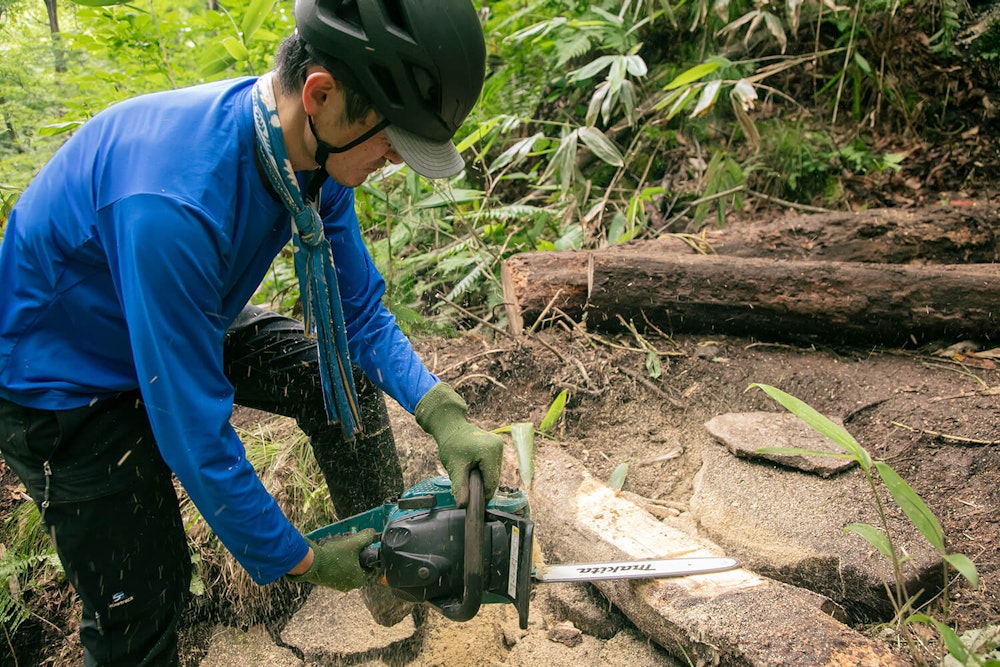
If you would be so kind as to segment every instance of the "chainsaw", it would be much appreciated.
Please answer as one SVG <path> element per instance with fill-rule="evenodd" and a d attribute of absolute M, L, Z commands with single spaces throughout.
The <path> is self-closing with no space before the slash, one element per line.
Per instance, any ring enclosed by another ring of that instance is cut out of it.
<path fill-rule="evenodd" d="M 527 497 L 523 490 L 501 486 L 486 505 L 480 471 L 473 469 L 467 481 L 470 499 L 467 508 L 459 508 L 451 492 L 451 483 L 447 476 L 431 477 L 413 486 L 397 498 L 377 507 L 310 532 L 307 538 L 319 542 L 370 528 L 377 532 L 376 540 L 359 554 L 362 567 L 377 574 L 397 598 L 412 602 L 426 602 L 453 621 L 468 621 L 476 615 L 483 603 L 513 603 L 518 613 L 520 629 L 527 629 L 529 601 L 532 583 L 571 582 L 672 577 L 719 572 L 739 567 L 734 558 L 714 557 L 541 565 L 532 564 L 533 529 Z"/>

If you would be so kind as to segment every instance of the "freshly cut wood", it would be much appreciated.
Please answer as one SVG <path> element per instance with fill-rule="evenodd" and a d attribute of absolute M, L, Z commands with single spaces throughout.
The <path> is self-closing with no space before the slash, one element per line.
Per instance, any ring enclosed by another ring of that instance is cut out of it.
<path fill-rule="evenodd" d="M 740 570 L 670 579 L 595 582 L 595 586 L 644 633 L 677 656 L 685 656 L 688 663 L 702 665 L 872 667 L 902 664 L 886 649 L 828 615 L 829 600 L 817 594 Z M 667 525 L 590 476 L 583 465 L 554 446 L 536 449 L 536 488 L 545 490 L 545 494 L 531 494 L 531 512 L 536 524 L 536 538 L 551 562 L 591 562 L 655 558 L 715 556 L 724 555 L 714 544 Z"/>
<path fill-rule="evenodd" d="M 651 244 L 637 244 L 592 251 L 568 251 L 519 254 L 507 259 L 503 266 L 503 284 L 511 329 L 516 333 L 558 309 L 597 328 L 619 328 L 621 318 L 641 325 L 646 321 L 668 332 L 706 332 L 751 336 L 766 340 L 803 339 L 837 343 L 868 342 L 893 344 L 968 337 L 996 340 L 1000 327 L 1000 265 L 905 265 L 739 258 L 734 256 L 684 254 Z"/>

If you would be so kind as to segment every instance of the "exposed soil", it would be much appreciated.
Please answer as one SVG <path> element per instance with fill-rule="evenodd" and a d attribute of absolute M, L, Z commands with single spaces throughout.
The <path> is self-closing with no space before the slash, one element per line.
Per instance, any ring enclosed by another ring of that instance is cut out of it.
<path fill-rule="evenodd" d="M 774 385 L 796 396 L 826 414 L 841 417 L 853 435 L 877 458 L 885 460 L 913 486 L 941 521 L 951 550 L 969 555 L 977 565 L 981 579 L 978 590 L 956 580 L 947 617 L 961 631 L 998 622 L 1000 615 L 1000 372 L 988 356 L 938 356 L 934 345 L 918 351 L 888 349 L 836 350 L 768 343 L 739 338 L 685 336 L 647 338 L 661 354 L 662 375 L 651 379 L 645 366 L 647 358 L 631 335 L 603 336 L 552 329 L 515 341 L 503 335 L 418 342 L 427 363 L 467 397 L 478 423 L 494 428 L 518 421 L 540 423 L 552 399 L 564 388 L 570 389 L 568 405 L 550 440 L 539 441 L 539 447 L 563 446 L 599 479 L 606 479 L 621 461 L 632 462 L 624 489 L 647 497 L 673 501 L 683 507 L 690 495 L 692 477 L 701 465 L 700 437 L 707 419 L 726 412 L 782 409 L 758 390 L 746 390 L 752 381 Z M 48 587 L 41 594 L 51 596 L 36 617 L 22 626 L 13 642 L 18 648 L 18 664 L 73 664 L 80 651 L 74 636 L 74 610 L 63 588 Z M 425 445 L 414 447 L 408 441 L 413 431 L 404 425 L 397 435 L 408 483 L 434 473 L 434 451 Z M 4 465 L 0 466 L 1 514 L 7 516 L 15 504 L 24 501 L 18 485 Z M 194 628 L 189 636 L 193 660 L 204 650 Z M 432 636 L 447 645 L 448 631 L 438 628 Z M 393 420 L 404 424 L 409 418 L 399 410 Z M 943 618 L 943 610 L 933 605 L 934 615 Z"/>

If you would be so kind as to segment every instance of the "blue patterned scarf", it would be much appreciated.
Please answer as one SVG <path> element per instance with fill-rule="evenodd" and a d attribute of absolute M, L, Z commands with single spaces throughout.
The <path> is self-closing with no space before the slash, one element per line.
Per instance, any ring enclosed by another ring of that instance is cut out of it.
<path fill-rule="evenodd" d="M 270 73 L 259 78 L 252 90 L 257 155 L 271 184 L 291 214 L 295 267 L 299 282 L 306 335 L 316 335 L 318 340 L 320 371 L 325 407 L 329 421 L 341 423 L 345 439 L 351 442 L 362 429 L 347 343 L 346 329 L 331 247 L 324 234 L 322 221 L 318 212 L 318 195 L 310 202 L 306 202 L 286 151 Z"/>

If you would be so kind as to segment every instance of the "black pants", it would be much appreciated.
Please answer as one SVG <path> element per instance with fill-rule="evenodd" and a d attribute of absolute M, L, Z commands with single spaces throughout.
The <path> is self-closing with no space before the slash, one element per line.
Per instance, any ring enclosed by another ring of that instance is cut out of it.
<path fill-rule="evenodd" d="M 75 410 L 51 411 L 26 408 L 0 399 L 0 451 L 38 506 L 69 580 L 83 602 L 80 632 L 86 666 L 177 665 L 177 626 L 190 583 L 191 560 L 170 472 L 159 454 L 139 392 L 130 392 Z M 295 418 L 309 438 L 330 490 L 337 513 L 343 517 L 374 507 L 402 490 L 402 477 L 382 392 L 359 373 L 355 373 L 365 434 L 348 445 L 341 436 L 340 426 L 327 424 L 316 362 L 316 341 L 304 336 L 301 324 L 255 307 L 247 307 L 226 335 L 224 354 L 226 372 L 236 390 L 235 403 Z"/>

